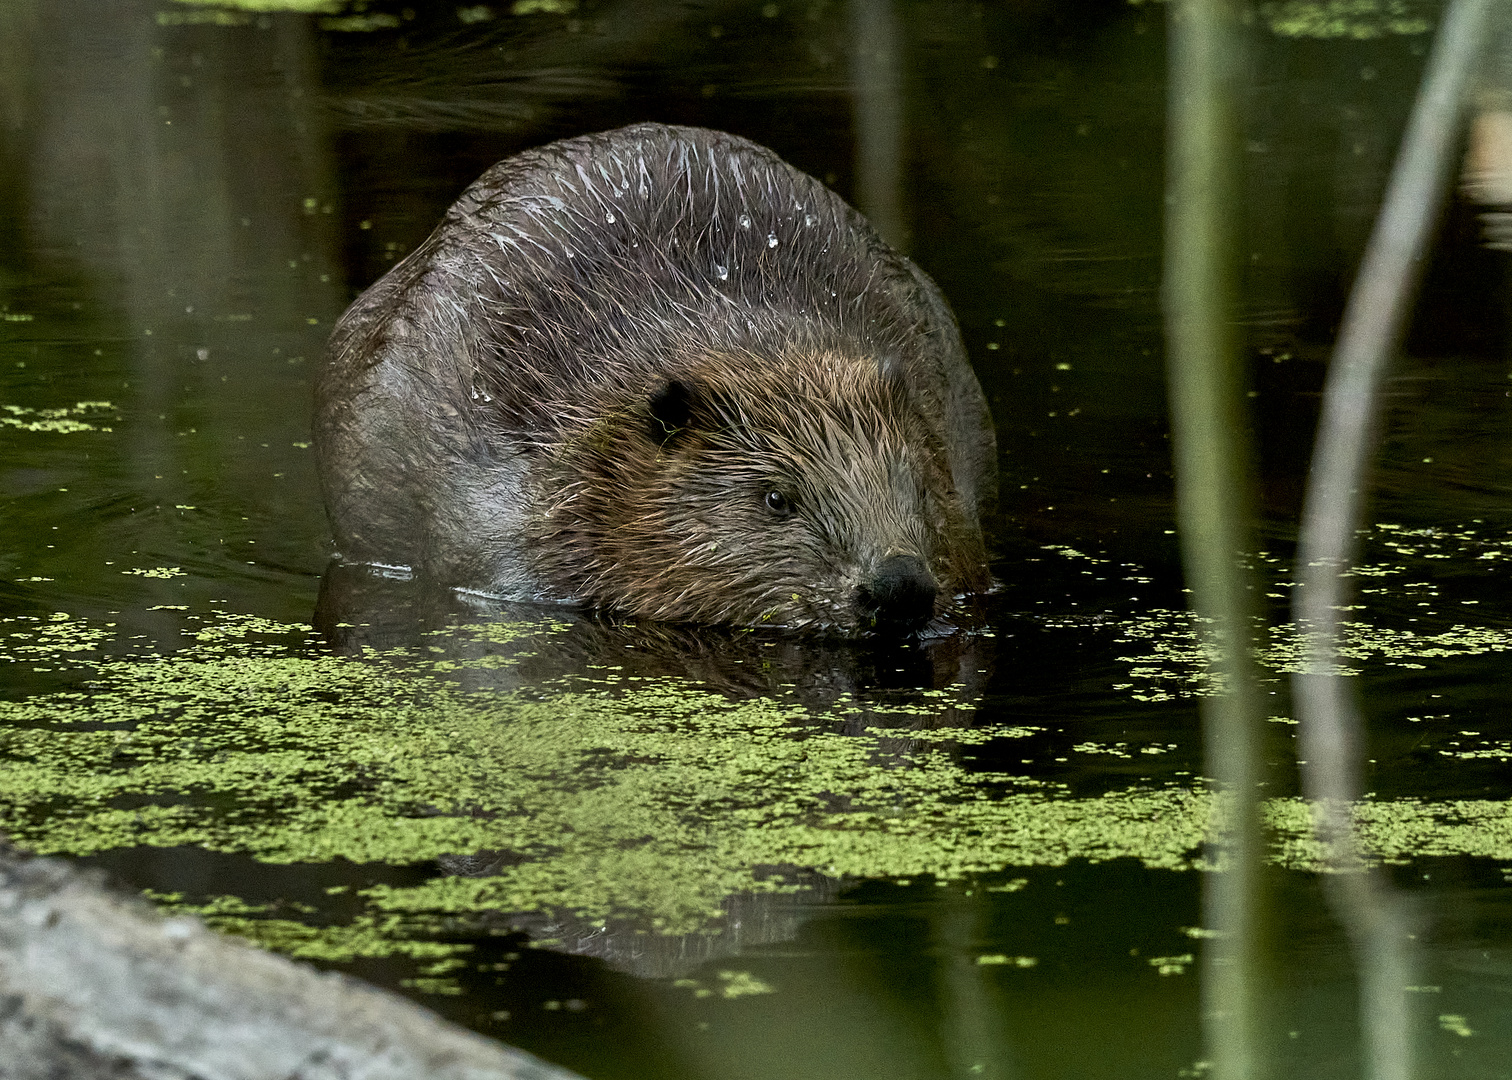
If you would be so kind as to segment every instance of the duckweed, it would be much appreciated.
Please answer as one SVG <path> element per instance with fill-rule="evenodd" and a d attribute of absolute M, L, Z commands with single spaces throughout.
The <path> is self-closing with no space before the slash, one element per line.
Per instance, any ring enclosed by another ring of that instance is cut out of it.
<path fill-rule="evenodd" d="M 72 689 L 0 703 L 0 829 L 36 852 L 87 855 L 123 848 L 187 846 L 275 864 L 349 862 L 431 868 L 417 884 L 374 884 L 348 892 L 356 910 L 339 919 L 290 905 L 256 905 L 234 896 L 154 896 L 156 903 L 295 956 L 332 962 L 399 955 L 425 965 L 421 981 L 441 988 L 479 933 L 497 933 L 515 916 L 567 917 L 594 925 L 625 919 L 645 933 L 716 933 L 731 895 L 798 891 L 806 875 L 946 882 L 1013 868 L 1128 858 L 1171 871 L 1197 868 L 1215 804 L 1202 788 L 1148 784 L 1075 799 L 1062 784 L 977 766 L 979 748 L 1043 735 L 1037 723 L 959 724 L 975 704 L 962 686 L 863 703 L 843 693 L 823 716 L 794 695 L 733 700 L 672 676 L 627 676 L 613 664 L 521 690 L 490 683 L 489 676 L 571 629 L 550 620 L 446 629 L 425 647 L 337 656 L 311 643 L 309 628 L 227 612 L 188 614 L 184 648 L 170 654 L 117 638 L 115 627 L 65 616 L 13 621 L 0 637 L 0 659 L 80 672 Z M 1371 856 L 1386 862 L 1453 852 L 1512 862 L 1512 813 L 1501 801 L 1365 802 L 1356 811 Z M 1147 610 L 1117 626 L 1121 640 L 1144 651 L 1129 657 L 1135 699 L 1206 692 L 1204 667 L 1188 615 Z M 1359 624 L 1352 625 L 1344 651 L 1351 662 L 1429 662 L 1512 648 L 1512 633 L 1467 625 L 1431 634 Z M 1266 805 L 1277 863 L 1304 870 L 1322 867 L 1305 802 L 1274 799 Z M 1082 740 L 1073 751 L 1117 760 L 1168 752 L 1175 745 Z M 1294 667 L 1301 650 L 1285 628 L 1273 635 L 1263 660 L 1277 675 Z M 489 876 L 451 876 L 434 868 L 462 855 L 496 862 Z M 1505 742 L 1446 751 L 1468 758 L 1507 756 Z M 872 721 L 856 734 L 831 730 L 863 712 Z M 985 886 L 1014 892 L 1024 879 Z M 1026 964 L 984 956 L 981 964 Z"/>

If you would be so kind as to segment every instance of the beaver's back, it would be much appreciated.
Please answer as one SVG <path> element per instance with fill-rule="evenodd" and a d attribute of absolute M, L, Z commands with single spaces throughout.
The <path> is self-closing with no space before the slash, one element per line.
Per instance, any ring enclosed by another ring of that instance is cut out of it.
<path fill-rule="evenodd" d="M 317 434 L 324 485 L 340 551 L 351 560 L 419 565 L 455 585 L 490 576 L 500 591 L 545 592 L 513 549 L 531 511 L 530 475 L 535 458 L 675 377 L 698 356 L 842 353 L 869 355 L 906 386 L 915 405 L 943 442 L 963 509 L 978 529 L 980 509 L 995 493 L 995 454 L 990 417 L 947 307 L 931 281 L 879 239 L 864 219 L 827 188 L 748 140 L 712 131 L 644 124 L 527 151 L 492 167 L 463 194 L 431 237 L 353 304 L 334 331 L 318 393 Z"/>

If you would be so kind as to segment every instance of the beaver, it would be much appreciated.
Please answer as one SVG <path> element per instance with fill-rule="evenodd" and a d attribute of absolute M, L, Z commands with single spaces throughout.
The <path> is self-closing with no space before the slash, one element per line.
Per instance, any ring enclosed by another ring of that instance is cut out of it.
<path fill-rule="evenodd" d="M 807 628 L 848 634 L 919 629 L 989 582 L 981 519 L 997 488 L 993 423 L 947 304 L 935 284 L 831 190 L 751 141 L 713 130 L 642 124 L 527 150 L 490 168 L 462 194 L 430 237 L 354 301 L 333 330 L 318 383 L 315 434 L 321 482 L 341 559 L 408 568 L 433 583 L 513 599 L 581 604 L 659 620 Z"/>

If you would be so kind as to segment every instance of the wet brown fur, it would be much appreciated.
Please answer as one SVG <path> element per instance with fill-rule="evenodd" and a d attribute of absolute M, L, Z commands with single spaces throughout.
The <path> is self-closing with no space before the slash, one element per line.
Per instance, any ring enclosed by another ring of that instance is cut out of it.
<path fill-rule="evenodd" d="M 823 186 L 745 139 L 696 129 L 641 125 L 528 151 L 493 167 L 461 197 L 432 237 L 354 303 L 334 332 L 317 394 L 317 449 L 339 551 L 350 561 L 405 564 L 437 582 L 508 597 L 580 602 L 669 620 L 863 629 L 868 619 L 857 592 L 890 554 L 916 557 L 938 589 L 936 608 L 988 584 L 979 518 L 996 489 L 992 423 L 947 307 L 929 278 L 881 242 L 863 219 Z M 688 421 L 675 432 L 658 428 L 655 402 L 670 386 L 688 394 Z M 791 514 L 773 515 L 762 501 L 774 489 L 791 499 Z"/>
<path fill-rule="evenodd" d="M 968 526 L 953 490 L 943 447 L 910 402 L 903 385 L 882 375 L 869 358 L 830 353 L 769 359 L 724 355 L 703 358 L 678 374 L 699 396 L 689 429 L 659 439 L 643 395 L 620 412 L 610 412 L 562 443 L 543 474 L 544 514 L 529 536 L 547 573 L 588 602 L 662 620 L 855 628 L 866 621 L 856 597 L 877 564 L 892 554 L 917 556 L 942 589 L 937 610 L 943 610 L 954 592 L 983 590 L 988 584 L 980 534 Z M 767 491 L 782 492 L 792 512 L 776 515 L 763 502 Z"/>

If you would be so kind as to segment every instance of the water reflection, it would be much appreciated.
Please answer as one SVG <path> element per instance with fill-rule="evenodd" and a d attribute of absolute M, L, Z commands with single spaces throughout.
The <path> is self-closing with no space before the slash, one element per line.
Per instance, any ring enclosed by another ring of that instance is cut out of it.
<path fill-rule="evenodd" d="M 486 654 L 508 659 L 507 665 L 485 673 L 472 665 L 462 676 L 468 689 L 516 690 L 532 686 L 563 686 L 612 669 L 618 680 L 673 678 L 738 699 L 777 695 L 796 699 L 815 711 L 830 709 L 843 696 L 856 703 L 841 729 L 859 732 L 878 719 L 866 710 L 866 701 L 895 689 L 904 693 L 951 688 L 951 703 L 919 719 L 919 726 L 968 725 L 992 671 L 986 639 L 965 631 L 928 639 L 874 642 L 805 637 L 774 631 L 688 627 L 620 619 L 604 614 L 556 606 L 519 604 L 432 587 L 364 567 L 333 562 L 324 577 L 314 623 L 338 652 L 354 654 L 415 646 L 463 665 Z M 447 628 L 479 620 L 517 627 L 494 641 L 468 633 L 449 633 Z"/>
<path fill-rule="evenodd" d="M 871 768 L 910 770 L 942 744 L 970 734 L 978 704 L 991 674 L 987 640 L 964 632 L 922 642 L 883 642 L 802 638 L 778 632 L 673 627 L 564 608 L 515 604 L 439 589 L 369 568 L 333 563 L 324 580 L 314 623 L 338 653 L 371 659 L 387 655 L 403 668 L 417 655 L 466 693 L 517 694 L 566 701 L 576 692 L 618 700 L 634 711 L 646 708 L 646 691 L 704 694 L 711 691 L 733 702 L 770 702 L 802 728 L 865 739 Z M 562 911 L 501 912 L 502 924 L 574 954 L 594 956 L 636 976 L 680 977 L 699 965 L 759 946 L 792 940 L 815 907 L 838 899 L 843 881 L 804 864 L 753 866 L 758 876 L 782 883 L 778 893 L 740 892 L 720 898 L 711 924 L 686 933 L 656 932 L 664 913 L 649 912 L 650 919 L 612 920 Z M 532 858 L 517 851 L 484 850 L 441 854 L 436 859 L 444 873 L 476 878 L 496 875 Z M 833 783 L 821 800 L 842 813 L 860 793 Z M 757 803 L 776 796 L 762 792 L 753 756 L 750 795 Z M 636 750 L 602 751 L 621 762 L 636 760 Z"/>
<path fill-rule="evenodd" d="M 17 326 L 29 348 L 8 366 L 9 393 L 27 404 L 89 399 L 106 402 L 120 420 L 108 441 L 69 463 L 57 456 L 45 476 L 10 473 L 12 495 L 51 493 L 89 521 L 88 534 L 30 560 L 34 576 L 69 580 L 80 594 L 111 597 L 131 554 L 159 560 L 262 588 L 282 570 L 308 565 L 322 537 L 309 481 L 308 444 L 308 376 L 346 292 L 338 258 L 334 166 L 319 99 L 314 27 L 305 19 L 249 19 L 232 26 L 165 24 L 152 3 L 96 4 L 7 5 L 16 32 L 7 49 L 6 113 L 18 121 L 7 132 L 11 226 L 23 240 L 9 252 L 15 280 L 8 307 L 43 314 L 34 324 Z M 270 545 L 249 534 L 230 535 L 227 519 L 293 522 Z M 224 586 L 197 579 L 191 589 L 200 599 L 227 592 Z"/>

